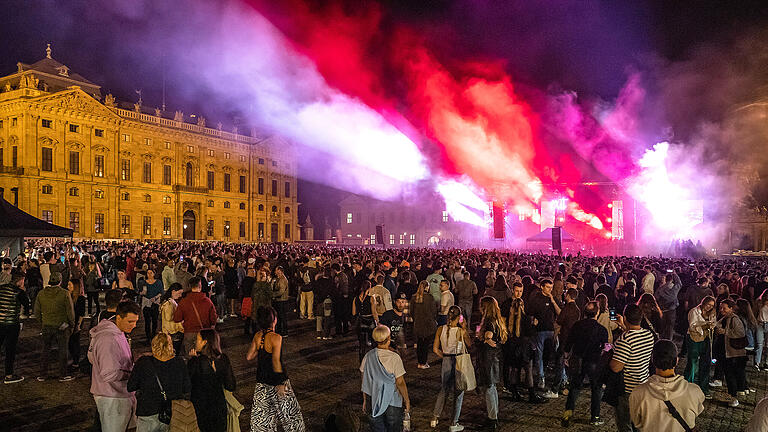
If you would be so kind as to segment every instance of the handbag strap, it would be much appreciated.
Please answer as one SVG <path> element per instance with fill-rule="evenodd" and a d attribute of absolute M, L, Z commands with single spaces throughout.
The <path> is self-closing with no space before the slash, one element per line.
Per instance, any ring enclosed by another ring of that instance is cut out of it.
<path fill-rule="evenodd" d="M 201 320 L 200 316 L 196 307 L 194 303 L 194 300 L 191 300 L 191 305 L 194 311 L 200 326 L 202 330 L 203 328 L 203 324 Z"/>
<path fill-rule="evenodd" d="M 668 411 L 683 428 L 687 432 L 692 432 L 692 430 L 674 406 L 669 400 L 665 400 L 664 402 L 667 407 Z"/>
<path fill-rule="evenodd" d="M 156 370 L 154 362 L 154 359 L 152 359 L 152 366 L 153 374 L 155 378 L 160 389 L 160 392 L 163 398 L 164 402 L 167 402 L 167 397 L 163 387 Z"/>

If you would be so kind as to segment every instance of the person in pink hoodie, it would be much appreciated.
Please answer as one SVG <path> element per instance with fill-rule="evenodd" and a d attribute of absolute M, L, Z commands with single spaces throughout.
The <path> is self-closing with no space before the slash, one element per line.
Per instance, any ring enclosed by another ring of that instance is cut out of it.
<path fill-rule="evenodd" d="M 138 305 L 130 300 L 119 304 L 114 318 L 102 321 L 90 331 L 91 340 L 88 353 L 88 357 L 92 365 L 92 379 L 90 391 L 93 395 L 97 408 L 100 420 L 102 432 L 124 432 L 130 424 L 134 414 L 135 400 L 133 393 L 127 391 L 127 385 L 133 366 L 133 360 L 130 346 L 126 336 L 135 328 L 141 311 Z"/>

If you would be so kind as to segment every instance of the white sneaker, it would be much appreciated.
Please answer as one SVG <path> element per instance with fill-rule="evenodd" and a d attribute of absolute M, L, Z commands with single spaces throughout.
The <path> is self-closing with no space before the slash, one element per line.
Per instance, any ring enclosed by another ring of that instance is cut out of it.
<path fill-rule="evenodd" d="M 449 432 L 459 432 L 464 430 L 464 426 L 461 425 L 457 423 L 458 424 L 453 425 L 449 427 Z"/>
<path fill-rule="evenodd" d="M 737 396 L 742 397 L 746 396 L 747 392 L 748 391 L 738 391 L 737 394 Z"/>
<path fill-rule="evenodd" d="M 749 393 L 755 393 L 756 391 L 756 389 L 752 388 L 750 388 L 746 391 Z"/>
<path fill-rule="evenodd" d="M 434 418 L 430 421 L 430 427 L 432 428 L 436 428 L 438 424 L 438 419 Z"/>
<path fill-rule="evenodd" d="M 732 407 L 737 407 L 739 406 L 739 402 L 737 398 L 733 398 L 729 403 L 729 406 Z"/>
<path fill-rule="evenodd" d="M 222 318 L 218 318 L 217 321 L 217 323 L 222 324 L 220 323 L 224 323 L 224 319 Z"/>
<path fill-rule="evenodd" d="M 711 387 L 722 387 L 722 381 L 720 380 L 714 380 L 709 383 L 710 388 Z"/>
<path fill-rule="evenodd" d="M 554 399 L 559 397 L 559 394 L 550 390 L 548 390 L 541 396 L 547 399 Z"/>
<path fill-rule="evenodd" d="M 423 369 L 429 369 L 430 367 L 431 366 L 427 363 L 423 365 Z"/>

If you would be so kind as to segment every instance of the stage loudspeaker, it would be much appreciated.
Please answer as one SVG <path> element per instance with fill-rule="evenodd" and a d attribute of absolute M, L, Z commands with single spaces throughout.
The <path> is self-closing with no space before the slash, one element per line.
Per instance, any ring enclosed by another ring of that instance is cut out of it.
<path fill-rule="evenodd" d="M 377 225 L 376 228 L 375 240 L 376 244 L 379 244 L 383 245 L 384 243 L 383 226 L 381 225 Z"/>
<path fill-rule="evenodd" d="M 505 229 L 504 224 L 504 211 L 502 207 L 495 202 L 493 205 L 493 230 L 495 239 L 500 239 L 504 238 L 504 234 Z"/>
<path fill-rule="evenodd" d="M 553 227 L 552 229 L 551 227 L 552 233 L 552 246 L 553 250 L 562 250 L 561 227 Z"/>

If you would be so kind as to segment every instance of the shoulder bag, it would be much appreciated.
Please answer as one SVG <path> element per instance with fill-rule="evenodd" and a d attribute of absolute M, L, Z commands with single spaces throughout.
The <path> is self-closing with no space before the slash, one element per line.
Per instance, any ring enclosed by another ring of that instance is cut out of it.
<path fill-rule="evenodd" d="M 699 430 L 695 427 L 691 428 L 679 413 L 674 406 L 669 400 L 665 400 L 664 402 L 669 412 L 675 419 L 683 428 L 685 432 L 696 432 Z"/>
<path fill-rule="evenodd" d="M 455 360 L 455 379 L 456 389 L 460 391 L 473 391 L 476 387 L 476 383 L 474 367 L 472 363 L 470 354 L 467 352 L 465 344 L 463 342 L 464 331 L 462 328 L 459 333 L 461 349 L 464 353 L 457 353 Z"/>
<path fill-rule="evenodd" d="M 168 400 L 167 395 L 163 387 L 155 368 L 153 363 L 153 373 L 160 390 L 163 401 L 161 404 L 160 409 L 158 415 L 158 420 L 162 423 L 167 425 L 171 423 L 172 415 L 172 403 Z M 154 361 L 154 359 L 150 361 Z"/>
<path fill-rule="evenodd" d="M 731 348 L 737 350 L 745 349 L 748 345 L 748 341 L 746 335 L 747 327 L 742 319 L 742 325 L 745 332 L 745 336 L 737 338 L 732 338 L 728 337 L 728 342 Z M 728 329 L 732 328 L 731 323 L 734 318 L 741 320 L 741 317 L 734 316 L 729 320 L 728 325 Z"/>

